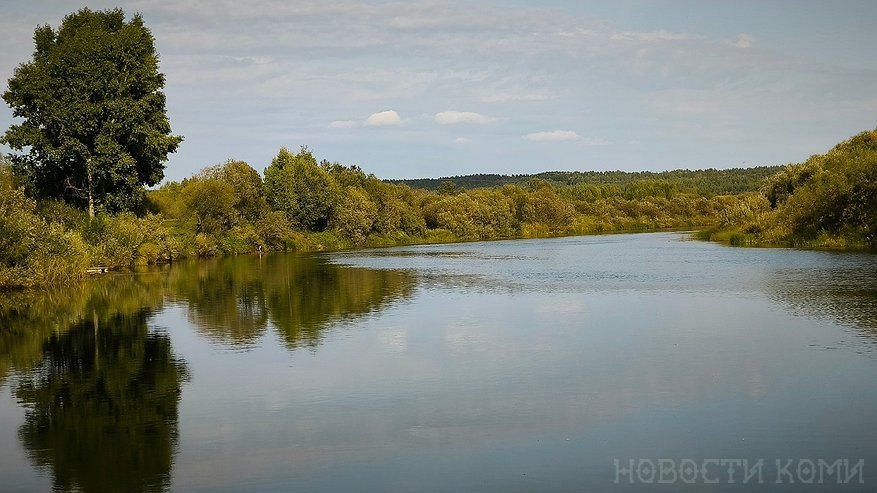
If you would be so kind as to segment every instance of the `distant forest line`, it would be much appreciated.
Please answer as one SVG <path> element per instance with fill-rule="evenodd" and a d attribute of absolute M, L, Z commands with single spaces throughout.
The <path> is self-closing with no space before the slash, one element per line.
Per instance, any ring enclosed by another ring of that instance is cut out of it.
<path fill-rule="evenodd" d="M 510 184 L 524 184 L 533 179 L 545 181 L 557 186 L 585 184 L 596 185 L 616 185 L 622 187 L 631 183 L 646 180 L 673 182 L 679 189 L 707 195 L 729 195 L 757 191 L 762 185 L 765 179 L 781 171 L 782 166 L 758 166 L 745 168 L 715 169 L 711 168 L 694 170 L 680 169 L 658 172 L 646 171 L 549 171 L 533 174 L 515 174 L 511 175 L 483 173 L 435 178 L 383 180 L 389 183 L 402 184 L 415 188 L 433 191 L 449 184 L 461 189 L 492 188 Z"/>

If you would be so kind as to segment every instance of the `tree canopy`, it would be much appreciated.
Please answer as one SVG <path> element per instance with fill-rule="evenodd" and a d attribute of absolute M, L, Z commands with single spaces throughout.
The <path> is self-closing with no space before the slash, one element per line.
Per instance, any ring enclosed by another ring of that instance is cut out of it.
<path fill-rule="evenodd" d="M 163 162 L 177 149 L 183 137 L 172 135 L 165 108 L 164 75 L 159 70 L 153 36 L 140 15 L 134 15 L 128 22 L 122 9 L 95 11 L 85 8 L 65 17 L 57 30 L 47 25 L 39 26 L 34 33 L 35 48 L 32 60 L 17 67 L 3 98 L 23 122 L 10 126 L 1 141 L 24 153 L 13 157 L 17 172 L 25 177 L 30 193 L 39 197 L 59 198 L 80 206 L 87 206 L 92 216 L 96 206 L 111 211 L 129 210 L 138 205 L 143 196 L 143 185 L 156 185 L 163 177 Z"/>
<path fill-rule="evenodd" d="M 293 225 L 307 230 L 322 231 L 327 227 L 341 195 L 339 186 L 326 169 L 318 164 L 311 151 L 304 147 L 297 154 L 293 154 L 285 148 L 281 149 L 265 172 L 265 189 L 268 202 L 273 209 L 285 212 Z"/>

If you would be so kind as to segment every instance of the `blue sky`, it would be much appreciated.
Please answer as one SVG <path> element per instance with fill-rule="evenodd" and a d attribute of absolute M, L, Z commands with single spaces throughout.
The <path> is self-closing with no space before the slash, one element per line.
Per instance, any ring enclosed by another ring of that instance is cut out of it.
<path fill-rule="evenodd" d="M 167 164 L 166 178 L 176 180 L 228 159 L 242 159 L 261 171 L 282 146 L 294 149 L 306 144 L 320 158 L 356 165 L 383 178 L 433 177 L 474 173 L 530 173 L 549 170 L 653 170 L 781 164 L 803 160 L 860 131 L 877 127 L 877 1 L 509 1 L 349 2 L 261 0 L 144 0 L 89 3 L 94 10 L 119 6 L 129 13 L 140 12 L 155 36 L 167 82 L 168 110 L 174 131 L 186 139 Z M 4 86 L 18 64 L 31 58 L 33 29 L 44 22 L 57 27 L 63 17 L 81 6 L 69 1 L 0 2 L 0 80 Z M 0 128 L 13 122 L 9 107 L 0 107 Z"/>

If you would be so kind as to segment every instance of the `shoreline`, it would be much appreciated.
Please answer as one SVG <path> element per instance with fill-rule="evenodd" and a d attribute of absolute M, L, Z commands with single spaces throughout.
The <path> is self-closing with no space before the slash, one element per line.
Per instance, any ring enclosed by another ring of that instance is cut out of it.
<path fill-rule="evenodd" d="M 26 287 L 0 287 L 0 292 L 21 291 L 35 291 L 48 290 L 102 278 L 160 272 L 170 268 L 176 263 L 193 262 L 239 256 L 265 256 L 283 254 L 293 254 L 308 255 L 341 252 L 352 252 L 366 250 L 377 250 L 400 247 L 473 243 L 583 237 L 587 236 L 624 235 L 659 233 L 675 233 L 686 234 L 688 241 L 704 241 L 735 248 L 782 249 L 821 251 L 841 253 L 870 253 L 877 254 L 877 249 L 866 246 L 843 246 L 801 245 L 753 243 L 737 244 L 725 238 L 713 238 L 724 231 L 712 229 L 708 226 L 700 226 L 655 228 L 628 230 L 597 231 L 578 234 L 561 234 L 534 236 L 522 236 L 480 239 L 455 239 L 447 241 L 431 241 L 425 238 L 421 241 L 410 241 L 387 244 L 352 246 L 343 246 L 339 248 L 325 248 L 254 252 L 205 256 L 181 257 L 177 259 L 143 266 L 135 266 L 131 268 L 100 268 L 101 272 L 91 272 L 97 267 L 90 267 L 85 276 L 77 280 Z M 708 234 L 707 238 L 702 237 L 704 233 Z"/>

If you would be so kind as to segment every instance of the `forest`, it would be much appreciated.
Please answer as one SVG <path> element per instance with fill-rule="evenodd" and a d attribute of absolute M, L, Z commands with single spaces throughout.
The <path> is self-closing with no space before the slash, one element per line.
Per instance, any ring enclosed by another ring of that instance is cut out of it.
<path fill-rule="evenodd" d="M 408 185 L 412 187 L 435 191 L 442 187 L 452 186 L 466 189 L 499 187 L 508 184 L 525 184 L 533 179 L 543 180 L 556 185 L 575 185 L 580 184 L 624 186 L 634 182 L 646 180 L 665 180 L 673 182 L 681 189 L 712 195 L 720 195 L 735 194 L 758 190 L 763 180 L 781 170 L 781 166 L 759 166 L 748 168 L 683 170 L 681 169 L 660 172 L 644 171 L 635 172 L 623 171 L 553 171 L 534 174 L 505 175 L 497 174 L 476 174 L 449 177 L 400 180 L 388 180 L 389 182 Z"/>

